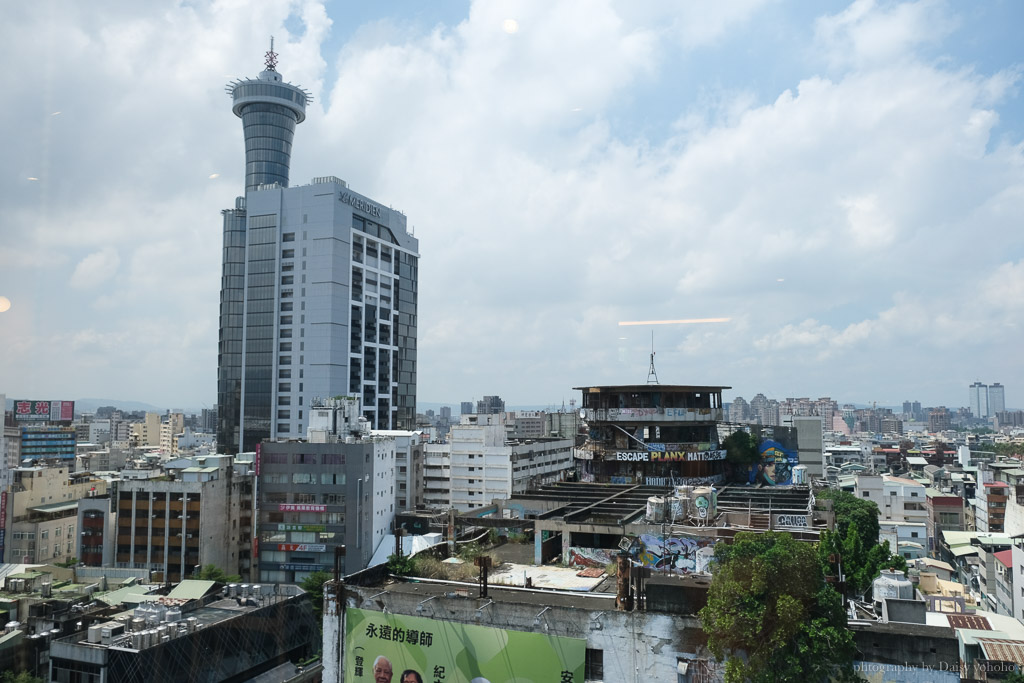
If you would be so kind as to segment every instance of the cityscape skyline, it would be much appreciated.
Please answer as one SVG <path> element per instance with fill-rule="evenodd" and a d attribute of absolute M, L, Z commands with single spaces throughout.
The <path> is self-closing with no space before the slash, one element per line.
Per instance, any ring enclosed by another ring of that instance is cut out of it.
<path fill-rule="evenodd" d="M 1018 408 L 1024 368 L 1011 362 L 1024 313 L 1024 242 L 1015 221 L 1024 206 L 1019 52 L 1012 31 L 1024 12 L 1018 5 L 828 3 L 802 9 L 755 2 L 740 7 L 687 9 L 464 3 L 422 8 L 400 3 L 388 17 L 350 3 L 83 8 L 59 1 L 47 7 L 17 6 L 0 34 L 18 66 L 0 122 L 19 133 L 0 162 L 0 298 L 3 391 L 17 397 L 113 396 L 191 410 L 216 401 L 217 308 L 222 234 L 216 215 L 244 184 L 239 126 L 223 99 L 223 81 L 255 72 L 272 33 L 287 77 L 316 94 L 292 160 L 292 186 L 335 172 L 361 195 L 383 198 L 408 215 L 428 261 L 421 278 L 418 396 L 422 403 L 451 403 L 498 392 L 511 405 L 569 402 L 580 384 L 643 383 L 653 328 L 620 322 L 728 317 L 726 322 L 655 327 L 656 364 L 663 384 L 731 384 L 725 396 L 832 396 L 843 402 L 967 406 L 966 389 L 974 380 L 1008 386 L 1007 409 Z"/>

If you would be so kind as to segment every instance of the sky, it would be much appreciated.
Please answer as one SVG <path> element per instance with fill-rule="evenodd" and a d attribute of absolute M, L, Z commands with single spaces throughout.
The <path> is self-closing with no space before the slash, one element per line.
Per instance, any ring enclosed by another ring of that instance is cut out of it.
<path fill-rule="evenodd" d="M 1024 95 L 1023 2 L 783 2 L 765 0 L 671 3 L 637 0 L 320 2 L 312 0 L 39 1 L 8 5 L 0 30 L 5 69 L 0 128 L 0 394 L 35 399 L 106 397 L 193 410 L 215 404 L 222 211 L 245 188 L 242 128 L 223 89 L 230 80 L 258 75 L 272 34 L 282 76 L 315 96 L 295 134 L 291 185 L 334 174 L 366 196 L 405 212 L 420 244 L 418 398 L 452 404 L 498 393 L 511 405 L 558 405 L 580 396 L 572 387 L 647 382 L 652 342 L 660 383 L 730 386 L 725 398 L 829 396 L 841 402 L 967 406 L 970 382 L 1003 383 L 1008 407 L 1024 407 Z M 620 322 L 724 319 L 722 322 L 624 325 Z"/>

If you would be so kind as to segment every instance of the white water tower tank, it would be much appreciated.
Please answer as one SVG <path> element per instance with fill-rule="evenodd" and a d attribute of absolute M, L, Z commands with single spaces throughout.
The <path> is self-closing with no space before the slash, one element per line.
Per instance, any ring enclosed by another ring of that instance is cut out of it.
<path fill-rule="evenodd" d="M 873 601 L 880 605 L 886 598 L 903 599 L 914 599 L 914 588 L 912 583 L 907 579 L 902 571 L 890 570 L 882 570 L 880 576 L 873 581 Z"/>
<path fill-rule="evenodd" d="M 652 496 L 647 499 L 646 517 L 649 522 L 656 523 L 662 523 L 665 519 L 665 499 L 659 496 Z"/>

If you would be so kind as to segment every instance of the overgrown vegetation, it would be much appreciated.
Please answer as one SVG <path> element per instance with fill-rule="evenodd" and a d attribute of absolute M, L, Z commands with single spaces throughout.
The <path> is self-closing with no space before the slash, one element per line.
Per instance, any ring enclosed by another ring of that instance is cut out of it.
<path fill-rule="evenodd" d="M 728 466 L 730 479 L 734 481 L 746 481 L 750 466 L 756 464 L 760 459 L 757 440 L 755 436 L 742 430 L 733 433 L 722 442 L 722 447 L 726 452 L 726 462 Z"/>
<path fill-rule="evenodd" d="M 324 571 L 315 571 L 302 580 L 299 585 L 303 590 L 309 594 L 317 620 L 322 624 L 323 608 L 323 584 L 332 578 L 331 573 Z"/>
<path fill-rule="evenodd" d="M 719 543 L 715 549 L 715 568 L 706 606 L 698 613 L 708 638 L 708 647 L 717 659 L 726 661 L 725 683 L 795 681 L 856 680 L 852 665 L 855 649 L 852 633 L 847 630 L 842 598 L 825 580 L 825 574 L 814 545 L 796 541 L 788 533 L 770 532 L 763 533 L 739 532 L 731 544 Z"/>
<path fill-rule="evenodd" d="M 36 677 L 25 671 L 20 672 L 16 674 L 10 671 L 4 671 L 0 676 L 0 683 L 44 683 L 44 679 Z"/>
<path fill-rule="evenodd" d="M 199 580 L 216 581 L 226 583 L 233 583 L 241 581 L 241 575 L 226 575 L 222 569 L 212 564 L 207 564 L 202 567 L 198 576 Z"/>
<path fill-rule="evenodd" d="M 846 594 L 862 596 L 869 588 L 882 569 L 891 568 L 906 572 L 906 560 L 891 550 L 887 541 L 879 545 L 879 507 L 872 501 L 859 498 L 846 491 L 828 489 L 818 494 L 818 498 L 832 500 L 836 520 L 835 531 L 822 531 L 818 546 L 819 556 L 827 573 L 836 576 L 842 573 L 846 583 Z"/>

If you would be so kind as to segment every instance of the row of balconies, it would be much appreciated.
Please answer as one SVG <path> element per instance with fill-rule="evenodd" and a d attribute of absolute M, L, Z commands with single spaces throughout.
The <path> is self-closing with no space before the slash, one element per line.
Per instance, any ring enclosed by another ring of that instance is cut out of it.
<path fill-rule="evenodd" d="M 586 409 L 585 419 L 588 423 L 605 422 L 620 422 L 627 423 L 644 422 L 667 423 L 680 422 L 684 423 L 715 422 L 722 421 L 724 417 L 723 408 L 628 408 L 610 409 Z"/>

